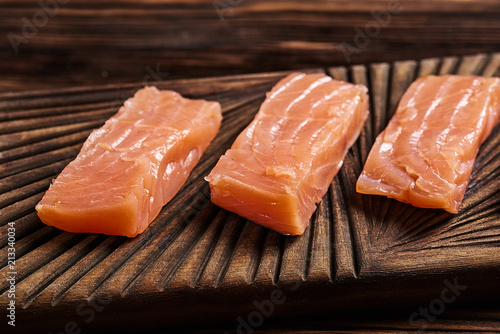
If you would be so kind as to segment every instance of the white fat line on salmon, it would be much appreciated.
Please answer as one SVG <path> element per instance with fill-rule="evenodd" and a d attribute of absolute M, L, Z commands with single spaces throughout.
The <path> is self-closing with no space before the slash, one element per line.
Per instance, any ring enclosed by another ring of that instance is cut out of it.
<path fill-rule="evenodd" d="M 277 97 L 277 96 L 288 88 L 295 82 L 301 79 L 307 75 L 305 73 L 301 73 L 301 74 L 296 75 L 293 77 L 283 85 L 274 91 L 271 91 L 270 95 L 269 95 L 268 99 L 271 100 Z"/>
<path fill-rule="evenodd" d="M 328 82 L 332 81 L 333 80 L 329 77 L 324 77 L 317 80 L 311 84 L 308 88 L 304 90 L 302 94 L 300 95 L 289 104 L 286 108 L 285 113 L 288 113 L 292 108 L 295 105 L 299 102 L 303 100 L 316 88 Z"/>
<path fill-rule="evenodd" d="M 389 25 L 392 20 L 392 16 L 401 13 L 402 9 L 402 4 L 400 0 L 393 0 L 388 3 L 387 10 L 375 11 L 370 11 L 371 16 L 375 19 L 365 23 L 363 31 L 359 26 L 354 27 L 355 35 L 353 39 L 353 45 L 343 42 L 339 44 L 346 60 L 349 65 L 352 61 L 351 56 L 354 54 L 358 54 L 370 44 L 372 38 L 374 38 L 380 34 L 381 29 Z"/>

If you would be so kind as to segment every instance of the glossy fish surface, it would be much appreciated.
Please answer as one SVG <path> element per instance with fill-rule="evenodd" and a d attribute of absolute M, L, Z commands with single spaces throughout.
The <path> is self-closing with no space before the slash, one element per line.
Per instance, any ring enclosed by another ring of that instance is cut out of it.
<path fill-rule="evenodd" d="M 443 76 L 429 76 L 417 79 L 408 89 L 403 96 L 394 115 L 384 131 L 379 134 L 368 156 L 363 170 L 357 182 L 356 188 L 358 192 L 365 194 L 382 195 L 423 208 L 440 208 L 452 213 L 457 213 L 462 202 L 479 148 L 500 119 L 500 79 L 473 76 L 445 75 Z"/>
<path fill-rule="evenodd" d="M 99 233 L 132 237 L 144 231 L 164 206 L 176 193 L 184 183 L 206 148 L 218 132 L 221 122 L 221 105 L 217 102 L 186 99 L 176 92 L 167 90 L 161 91 L 153 87 L 146 87 L 136 92 L 135 96 L 127 100 L 117 113 L 100 128 L 93 131 L 84 144 L 79 154 L 61 173 L 53 182 L 36 208 L 39 218 L 46 224 L 71 232 Z"/>
<path fill-rule="evenodd" d="M 237 138 L 230 149 L 223 155 L 206 179 L 210 184 L 212 202 L 223 208 L 280 233 L 288 235 L 298 235 L 303 234 L 316 207 L 316 203 L 320 202 L 341 166 L 347 150 L 357 138 L 368 115 L 367 87 L 334 80 L 323 73 L 308 74 L 302 73 L 292 73 L 277 83 L 268 94 L 255 118 Z"/>

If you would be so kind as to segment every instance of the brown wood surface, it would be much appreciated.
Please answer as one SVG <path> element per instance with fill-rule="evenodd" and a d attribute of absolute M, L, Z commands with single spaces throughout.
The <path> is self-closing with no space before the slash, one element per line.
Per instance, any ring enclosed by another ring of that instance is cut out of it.
<path fill-rule="evenodd" d="M 419 209 L 387 198 L 357 194 L 353 187 L 376 135 L 385 127 L 405 89 L 418 76 L 433 73 L 500 75 L 499 54 L 483 54 L 474 56 L 328 68 L 309 71 L 324 71 L 336 78 L 366 84 L 370 90 L 371 114 L 358 140 L 349 151 L 343 165 L 302 237 L 286 237 L 253 224 L 210 203 L 208 185 L 203 179 L 242 129 L 250 122 L 271 87 L 287 73 L 283 72 L 157 82 L 159 88 L 173 89 L 188 97 L 199 97 L 222 102 L 224 117 L 221 131 L 191 174 L 186 184 L 143 234 L 133 239 L 112 236 L 67 233 L 41 224 L 33 209 L 52 180 L 77 153 L 90 130 L 99 126 L 142 84 L 137 84 L 6 93 L 0 95 L 0 225 L 1 237 L 0 304 L 7 303 L 7 223 L 13 221 L 16 227 L 16 254 L 18 323 L 39 330 L 61 331 L 69 320 L 84 328 L 132 329 L 223 321 L 230 323 L 255 311 L 255 303 L 268 300 L 277 288 L 287 300 L 273 308 L 272 318 L 305 316 L 319 313 L 387 307 L 427 305 L 440 297 L 450 282 L 465 286 L 457 295 L 457 301 L 496 300 L 500 297 L 500 129 L 499 125 L 481 147 L 461 210 L 456 216 L 440 210 Z M 468 325 L 451 321 L 450 330 L 492 327 L 488 319 L 498 317 L 497 308 L 491 317 Z M 102 307 L 88 325 L 79 311 L 93 302 Z M 395 328 L 420 329 L 405 318 Z"/>
<path fill-rule="evenodd" d="M 318 0 L 313 1 L 291 0 L 152 0 L 141 1 L 121 0 L 112 1 L 59 0 L 57 12 L 47 14 L 45 23 L 41 6 L 37 0 L 1 0 L 0 6 L 0 89 L 5 91 L 147 81 L 253 72 L 261 72 L 432 57 L 473 54 L 481 52 L 498 52 L 500 48 L 500 2 L 496 0 Z M 360 37 L 367 29 L 373 29 L 368 38 Z M 19 44 L 15 49 L 10 41 L 16 37 Z M 26 22 L 37 23 L 33 31 Z"/>

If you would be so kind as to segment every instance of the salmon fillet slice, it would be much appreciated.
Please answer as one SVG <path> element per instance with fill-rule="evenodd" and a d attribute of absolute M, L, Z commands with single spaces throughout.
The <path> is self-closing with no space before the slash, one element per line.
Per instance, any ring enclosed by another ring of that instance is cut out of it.
<path fill-rule="evenodd" d="M 479 148 L 500 119 L 500 79 L 470 76 L 446 75 L 444 76 L 429 76 L 418 79 L 407 90 L 401 100 L 394 115 L 385 130 L 379 134 L 370 152 L 356 186 L 357 191 L 364 194 L 382 195 L 423 208 L 441 208 L 451 213 L 457 213 L 461 204 Z"/>
<path fill-rule="evenodd" d="M 368 114 L 367 88 L 363 86 L 337 81 L 321 73 L 316 74 L 292 73 L 276 84 L 267 96 L 255 118 L 237 138 L 230 149 L 221 158 L 206 179 L 210 184 L 212 202 L 221 207 L 266 227 L 286 235 L 298 235 L 303 234 L 316 207 L 316 203 L 320 202 L 341 166 L 346 153 L 358 136 Z"/>
<path fill-rule="evenodd" d="M 76 158 L 57 177 L 36 207 L 38 215 L 45 224 L 71 232 L 99 233 L 132 237 L 143 232 L 158 214 L 163 206 L 171 199 L 185 182 L 189 174 L 199 160 L 204 151 L 218 131 L 221 123 L 221 105 L 217 102 L 187 99 L 173 91 L 160 91 L 154 87 L 146 87 L 136 92 L 133 98 L 127 100 L 117 113 L 100 128 L 92 132 Z"/>

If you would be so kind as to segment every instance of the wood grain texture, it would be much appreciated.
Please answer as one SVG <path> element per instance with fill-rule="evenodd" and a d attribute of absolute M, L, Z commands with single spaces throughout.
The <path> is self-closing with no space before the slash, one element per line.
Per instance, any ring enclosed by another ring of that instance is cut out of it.
<path fill-rule="evenodd" d="M 425 0 L 421 1 L 401 0 L 318 0 L 312 1 L 290 0 L 159 0 L 137 1 L 123 0 L 111 1 L 61 0 L 56 12 L 43 18 L 43 10 L 37 0 L 5 0 L 0 2 L 0 87 L 4 91 L 134 82 L 154 82 L 160 80 L 242 73 L 249 73 L 374 62 L 382 60 L 414 59 L 493 52 L 500 50 L 500 2 L 493 0 Z M 30 30 L 26 22 L 39 23 Z"/>
<path fill-rule="evenodd" d="M 185 96 L 218 100 L 222 103 L 224 119 L 221 130 L 183 187 L 144 233 L 133 239 L 101 235 L 68 233 L 43 225 L 36 216 L 34 208 L 51 181 L 77 153 L 90 130 L 99 126 L 130 96 L 142 86 L 136 84 L 10 93 L 0 94 L 1 141 L 0 148 L 0 224 L 1 238 L 0 303 L 7 302 L 7 222 L 15 221 L 18 321 L 25 326 L 57 332 L 70 320 L 77 321 L 82 328 L 127 329 L 186 324 L 192 322 L 234 321 L 239 317 L 245 318 L 256 309 L 255 303 L 269 300 L 278 290 L 287 300 L 274 307 L 273 318 L 302 316 L 306 314 L 377 308 L 383 306 L 425 305 L 440 296 L 448 281 L 466 286 L 457 299 L 465 301 L 500 297 L 500 192 L 500 129 L 498 125 L 481 148 L 461 210 L 456 216 L 440 210 L 419 209 L 384 197 L 359 195 L 354 185 L 376 136 L 387 124 L 403 92 L 417 76 L 435 73 L 466 73 L 484 75 L 499 75 L 499 54 L 410 61 L 308 70 L 312 72 L 323 71 L 335 77 L 367 85 L 370 91 L 371 114 L 357 141 L 349 151 L 342 167 L 312 218 L 310 226 L 301 237 L 284 237 L 210 204 L 208 184 L 203 179 L 236 137 L 253 118 L 268 90 L 288 72 L 280 72 L 158 82 L 159 89 L 175 89 Z M 101 305 L 94 319 L 87 325 L 81 306 Z M 419 330 L 416 325 L 404 320 L 398 328 Z M 452 330 L 472 328 L 458 325 Z"/>

